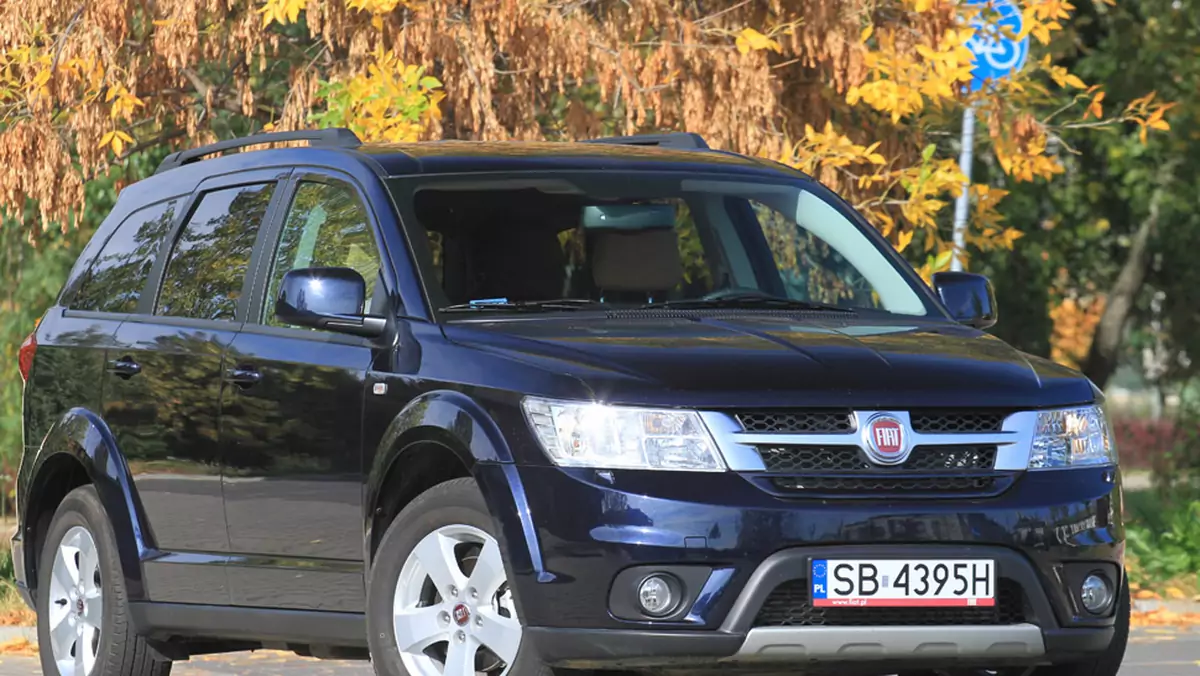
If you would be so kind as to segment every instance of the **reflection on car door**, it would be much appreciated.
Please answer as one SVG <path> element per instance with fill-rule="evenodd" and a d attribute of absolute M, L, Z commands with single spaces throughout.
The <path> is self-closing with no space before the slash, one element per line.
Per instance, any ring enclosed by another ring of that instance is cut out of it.
<path fill-rule="evenodd" d="M 222 559 L 229 548 L 221 493 L 218 425 L 224 351 L 240 327 L 242 311 L 239 306 L 255 241 L 276 192 L 274 181 L 202 190 L 169 249 L 151 274 L 151 286 L 158 294 L 143 294 L 137 309 L 116 331 L 115 344 L 108 352 L 109 370 L 104 393 L 104 415 L 130 465 L 138 495 L 148 516 L 148 539 L 161 553 L 144 565 L 148 593 L 154 601 L 211 603 L 228 595 Z"/>
<path fill-rule="evenodd" d="M 264 275 L 260 314 L 253 313 L 230 347 L 226 364 L 244 378 L 224 391 L 221 442 L 224 465 L 224 492 L 230 542 L 234 557 L 228 571 L 234 605 L 354 612 L 364 611 L 362 472 L 361 430 L 366 378 L 376 352 L 361 338 L 281 325 L 274 317 L 273 301 L 285 272 L 306 267 L 349 267 L 361 273 L 372 290 L 378 277 L 379 255 L 370 218 L 356 190 L 345 182 L 312 175 L 294 183 L 275 249 L 264 247 L 267 260 L 255 265 Z"/>

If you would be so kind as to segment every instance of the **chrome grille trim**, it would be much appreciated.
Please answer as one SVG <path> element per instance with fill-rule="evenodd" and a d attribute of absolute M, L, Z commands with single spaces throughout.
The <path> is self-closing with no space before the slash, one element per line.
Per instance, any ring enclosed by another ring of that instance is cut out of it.
<path fill-rule="evenodd" d="M 1001 431 L 984 433 L 955 434 L 951 433 L 920 433 L 913 430 L 909 411 L 854 411 L 856 431 L 839 434 L 745 433 L 733 414 L 704 410 L 700 414 L 711 433 L 730 470 L 744 472 L 765 472 L 767 469 L 755 446 L 806 445 L 840 445 L 864 447 L 863 432 L 865 425 L 861 424 L 874 415 L 884 413 L 895 416 L 903 422 L 909 435 L 909 447 L 928 446 L 963 445 L 996 446 L 997 454 L 994 470 L 1021 471 L 1028 469 L 1038 411 L 1023 411 L 1011 414 L 1005 419 Z"/>

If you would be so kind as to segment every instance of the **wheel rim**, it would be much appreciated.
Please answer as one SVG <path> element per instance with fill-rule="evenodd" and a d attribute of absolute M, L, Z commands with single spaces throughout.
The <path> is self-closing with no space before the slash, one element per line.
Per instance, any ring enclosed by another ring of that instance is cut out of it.
<path fill-rule="evenodd" d="M 87 676 L 93 672 L 99 651 L 103 609 L 103 589 L 99 555 L 94 539 L 87 529 L 77 526 L 67 531 L 60 542 L 52 565 L 47 615 L 52 653 L 60 676 Z"/>
<path fill-rule="evenodd" d="M 498 542 L 482 530 L 467 525 L 454 525 L 438 529 L 421 540 L 410 554 L 400 573 L 394 598 L 393 621 L 397 647 L 406 671 L 414 676 L 503 676 L 509 673 L 520 645 L 522 632 L 509 587 Z"/>

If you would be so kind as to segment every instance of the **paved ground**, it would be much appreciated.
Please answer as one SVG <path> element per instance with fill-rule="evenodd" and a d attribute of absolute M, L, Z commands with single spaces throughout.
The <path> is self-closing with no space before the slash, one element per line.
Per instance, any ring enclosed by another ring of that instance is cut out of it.
<path fill-rule="evenodd" d="M 179 665 L 172 673 L 176 676 L 372 676 L 371 668 L 365 663 L 326 662 L 289 656 L 278 653 L 260 652 L 230 656 L 199 658 Z M 1140 628 L 1134 630 L 1121 676 L 1200 676 L 1200 629 Z M 38 671 L 35 657 L 0 657 L 0 676 L 35 676 Z"/>

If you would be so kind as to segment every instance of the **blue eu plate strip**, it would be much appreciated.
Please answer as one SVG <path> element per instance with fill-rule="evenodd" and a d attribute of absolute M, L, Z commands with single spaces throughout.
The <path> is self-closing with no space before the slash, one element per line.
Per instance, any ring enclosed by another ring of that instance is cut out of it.
<path fill-rule="evenodd" d="M 812 574 L 811 578 L 812 584 L 812 599 L 823 599 L 827 598 L 828 589 L 827 584 L 827 560 L 812 560 Z"/>

